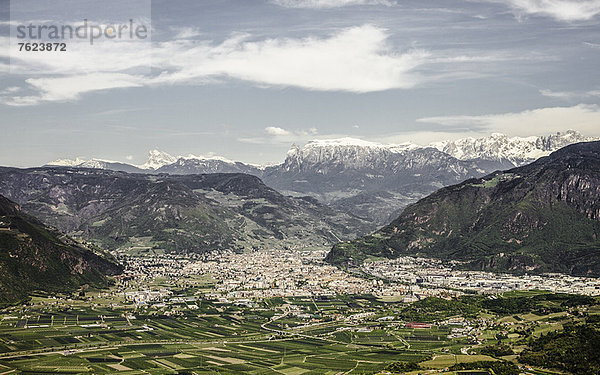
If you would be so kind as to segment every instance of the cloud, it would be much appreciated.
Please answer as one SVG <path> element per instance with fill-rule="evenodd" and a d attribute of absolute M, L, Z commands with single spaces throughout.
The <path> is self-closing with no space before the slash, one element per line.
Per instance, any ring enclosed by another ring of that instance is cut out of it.
<path fill-rule="evenodd" d="M 180 39 L 154 44 L 151 59 L 160 74 L 129 73 L 143 67 L 151 58 L 144 54 L 137 57 L 123 56 L 121 47 L 106 43 L 91 50 L 96 56 L 86 56 L 86 62 L 96 62 L 85 70 L 78 69 L 78 59 L 59 53 L 52 59 L 38 57 L 42 54 L 31 54 L 32 60 L 19 61 L 19 65 L 25 72 L 29 68 L 27 64 L 54 74 L 43 78 L 32 78 L 25 81 L 34 94 L 26 96 L 0 98 L 4 104 L 21 106 L 53 101 L 71 101 L 79 99 L 84 93 L 117 88 L 179 84 L 188 85 L 213 83 L 225 79 L 234 79 L 251 82 L 263 86 L 290 86 L 319 91 L 342 91 L 360 93 L 397 89 L 408 89 L 422 82 L 423 78 L 415 70 L 428 62 L 429 53 L 422 50 L 412 49 L 401 52 L 392 48 L 388 41 L 388 33 L 383 29 L 369 25 L 338 30 L 328 37 L 280 38 L 253 40 L 250 34 L 235 34 L 220 44 L 204 41 Z"/>
<path fill-rule="evenodd" d="M 0 91 L 0 95 L 6 95 L 13 94 L 22 90 L 22 88 L 18 86 L 9 86 L 11 87 L 6 87 L 6 88 Z"/>
<path fill-rule="evenodd" d="M 427 145 L 433 142 L 437 142 L 447 140 L 455 140 L 470 137 L 477 137 L 489 135 L 489 132 L 475 132 L 464 130 L 453 131 L 449 130 L 450 131 L 411 131 L 374 137 L 374 138 L 370 140 L 385 144 L 400 144 L 408 142 L 419 145 Z"/>
<path fill-rule="evenodd" d="M 518 17 L 524 14 L 529 15 L 539 15 L 552 17 L 560 21 L 564 21 L 569 22 L 590 20 L 600 13 L 600 0 L 483 0 L 485 1 L 505 4 L 516 10 Z"/>
<path fill-rule="evenodd" d="M 266 127 L 265 129 L 265 133 L 269 135 L 276 136 L 283 136 L 292 134 L 291 132 L 279 127 Z"/>
<path fill-rule="evenodd" d="M 181 27 L 183 28 L 178 28 L 174 29 L 177 33 L 174 38 L 177 39 L 185 39 L 197 37 L 201 35 L 201 33 L 198 28 L 188 27 Z"/>
<path fill-rule="evenodd" d="M 35 105 L 44 102 L 57 102 L 72 101 L 78 99 L 82 93 L 128 87 L 138 87 L 143 85 L 143 77 L 117 73 L 93 73 L 95 74 L 79 75 L 68 77 L 32 78 L 25 81 L 38 94 L 25 96 L 6 96 L 0 97 L 0 102 L 13 106 L 26 106 Z"/>
<path fill-rule="evenodd" d="M 310 37 L 300 39 L 276 38 L 259 41 L 251 41 L 249 35 L 237 35 L 218 45 L 203 43 L 197 45 L 180 41 L 163 43 L 160 47 L 161 51 L 162 63 L 169 71 L 156 78 L 155 82 L 180 83 L 201 79 L 225 77 L 274 86 L 291 86 L 320 91 L 343 91 L 360 93 L 412 87 L 420 82 L 420 78 L 413 70 L 426 62 L 429 55 L 426 51 L 413 49 L 401 53 L 392 49 L 387 42 L 388 35 L 385 30 L 369 25 L 340 30 L 331 36 L 322 38 Z"/>
<path fill-rule="evenodd" d="M 367 24 L 362 26 L 340 29 L 327 36 L 310 36 L 302 38 L 277 38 L 257 39 L 249 34 L 234 34 L 221 43 L 185 38 L 156 43 L 149 49 L 138 50 L 108 43 L 96 45 L 83 56 L 73 53 L 52 54 L 52 59 L 42 54 L 29 54 L 30 59 L 18 61 L 17 68 L 25 72 L 31 68 L 48 73 L 47 76 L 27 79 L 25 88 L 30 89 L 27 95 L 0 95 L 0 103 L 15 106 L 35 105 L 45 102 L 64 102 L 78 100 L 85 93 L 132 87 L 174 85 L 200 85 L 215 84 L 230 80 L 238 80 L 252 83 L 260 87 L 292 87 L 316 91 L 366 93 L 397 89 L 408 89 L 435 81 L 474 78 L 472 63 L 487 64 L 516 58 L 496 53 L 469 56 L 462 53 L 456 56 L 446 50 L 437 54 L 417 48 L 399 49 L 390 43 L 388 30 Z M 151 60 L 154 70 L 147 68 Z M 455 68 L 462 65 L 467 66 L 463 70 Z"/>
<path fill-rule="evenodd" d="M 279 127 L 270 126 L 264 129 L 264 135 L 258 136 L 252 136 L 240 137 L 236 140 L 243 143 L 258 144 L 288 144 L 294 142 L 302 142 L 312 138 L 319 133 L 316 128 L 293 130 L 289 130 Z"/>
<path fill-rule="evenodd" d="M 600 122 L 600 106 L 580 104 L 572 107 L 556 107 L 542 108 L 513 113 L 482 115 L 472 116 L 468 115 L 427 117 L 416 120 L 422 123 L 436 124 L 455 128 L 468 129 L 472 132 L 486 133 L 491 131 L 520 136 L 527 136 L 573 129 L 583 133 L 597 135 Z"/>
<path fill-rule="evenodd" d="M 333 8 L 356 5 L 378 5 L 391 6 L 395 4 L 394 2 L 387 0 L 273 0 L 272 2 L 277 5 L 284 7 L 291 8 L 318 9 L 322 9 Z"/>
<path fill-rule="evenodd" d="M 596 43 L 588 42 L 582 42 L 583 44 L 584 45 L 591 48 L 596 49 L 600 49 L 600 44 Z"/>
<path fill-rule="evenodd" d="M 554 98 L 556 99 L 571 100 L 586 98 L 600 97 L 600 90 L 594 90 L 583 92 L 564 92 L 548 90 L 540 90 L 540 94 L 544 96 Z"/>

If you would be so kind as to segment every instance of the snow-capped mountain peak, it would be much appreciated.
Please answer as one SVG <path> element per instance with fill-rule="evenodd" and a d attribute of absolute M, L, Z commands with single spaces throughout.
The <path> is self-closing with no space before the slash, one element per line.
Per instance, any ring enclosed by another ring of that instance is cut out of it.
<path fill-rule="evenodd" d="M 83 168 L 100 169 L 109 169 L 108 166 L 110 164 L 124 164 L 122 163 L 117 161 L 107 160 L 94 158 L 86 161 L 76 166 L 79 167 Z"/>
<path fill-rule="evenodd" d="M 186 156 L 180 157 L 178 158 L 189 160 L 210 161 L 219 161 L 230 164 L 235 164 L 235 161 L 233 161 L 224 157 L 216 155 L 207 156 L 201 155 L 197 155 L 189 154 Z"/>
<path fill-rule="evenodd" d="M 326 169 L 337 168 L 343 167 L 355 170 L 367 168 L 378 168 L 375 166 L 385 164 L 387 159 L 392 155 L 405 154 L 406 152 L 424 148 L 421 146 L 410 143 L 396 144 L 384 144 L 353 138 L 340 138 L 334 139 L 311 140 L 305 146 L 300 147 L 295 144 L 288 150 L 286 159 L 282 166 L 285 170 L 302 170 L 316 168 L 320 173 L 324 173 Z"/>
<path fill-rule="evenodd" d="M 163 166 L 175 163 L 177 160 L 177 158 L 165 152 L 155 149 L 148 152 L 149 153 L 148 161 L 142 165 L 139 166 L 139 168 L 144 169 L 148 169 L 155 170 Z"/>
<path fill-rule="evenodd" d="M 60 159 L 47 163 L 46 165 L 52 166 L 56 166 L 73 167 L 78 166 L 86 162 L 86 160 L 78 157 L 75 159 Z"/>
<path fill-rule="evenodd" d="M 313 140 L 309 141 L 305 146 L 301 148 L 294 144 L 288 152 L 288 155 L 300 152 L 308 152 L 311 150 L 356 149 L 360 149 L 383 150 L 394 153 L 423 148 L 422 146 L 408 142 L 397 144 L 385 144 L 363 140 L 361 139 L 345 137 L 347 138 Z"/>
<path fill-rule="evenodd" d="M 290 148 L 287 152 L 287 157 L 291 157 L 299 153 L 301 149 L 296 143 L 293 143 Z"/>
<path fill-rule="evenodd" d="M 410 149 L 422 148 L 422 146 L 407 142 L 399 144 L 385 144 L 354 138 L 347 137 L 343 138 L 333 139 L 311 140 L 301 149 L 305 150 L 313 148 L 336 148 L 353 147 L 362 148 L 385 149 L 391 151 L 404 151 Z M 295 149 L 300 149 L 295 143 L 290 150 L 291 151 Z"/>
<path fill-rule="evenodd" d="M 120 170 L 140 173 L 141 169 L 149 172 L 174 173 L 206 173 L 225 172 L 258 173 L 280 167 L 287 171 L 298 170 L 313 170 L 317 173 L 323 173 L 327 170 L 344 168 L 354 170 L 387 168 L 401 160 L 411 165 L 417 159 L 421 162 L 425 162 L 423 155 L 442 152 L 448 156 L 464 161 L 487 161 L 487 168 L 492 165 L 496 168 L 509 168 L 526 164 L 572 143 L 597 140 L 583 136 L 574 129 L 545 136 L 512 137 L 499 133 L 494 133 L 486 137 L 476 138 L 471 137 L 450 141 L 436 142 L 424 147 L 413 143 L 385 144 L 353 138 L 323 139 L 310 141 L 301 147 L 295 144 L 290 148 L 283 163 L 267 167 L 233 161 L 224 157 L 211 155 L 203 156 L 192 155 L 176 157 L 160 150 L 150 150 L 147 163 L 136 167 L 127 163 L 98 159 L 61 159 L 48 163 L 49 166 L 58 166 Z M 437 153 L 436 158 L 443 157 Z"/>
<path fill-rule="evenodd" d="M 346 137 L 345 138 L 331 139 L 312 140 L 307 143 L 303 148 L 312 148 L 335 147 L 369 147 L 374 148 L 387 147 L 386 145 L 354 138 Z"/>
<path fill-rule="evenodd" d="M 87 160 L 79 157 L 75 159 L 61 159 L 51 162 L 46 165 L 51 166 L 74 167 L 84 168 L 103 169 L 107 169 L 107 164 L 117 164 L 121 162 L 114 161 L 95 158 Z"/>
<path fill-rule="evenodd" d="M 496 161 L 506 160 L 517 166 L 523 165 L 531 162 L 541 157 L 549 155 L 550 153 L 570 144 L 594 140 L 595 139 L 586 137 L 574 130 L 569 130 L 563 133 L 559 132 L 548 136 L 510 137 L 500 133 L 494 133 L 487 137 L 475 138 L 469 137 L 451 141 L 436 142 L 429 145 L 461 160 L 467 160 L 478 159 Z"/>

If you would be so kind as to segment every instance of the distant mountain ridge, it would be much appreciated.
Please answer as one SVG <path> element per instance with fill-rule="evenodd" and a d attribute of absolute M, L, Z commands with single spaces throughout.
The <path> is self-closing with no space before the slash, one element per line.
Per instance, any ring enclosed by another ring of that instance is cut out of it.
<path fill-rule="evenodd" d="M 410 144 L 396 145 L 384 145 L 350 139 L 310 142 L 302 148 L 291 148 L 283 164 L 266 168 L 262 178 L 270 186 L 287 194 L 296 195 L 310 195 L 343 211 L 352 213 L 379 224 L 387 223 L 391 220 L 389 206 L 399 211 L 408 204 L 440 187 L 459 182 L 469 178 L 483 175 L 487 172 L 479 168 L 478 164 L 468 161 L 461 161 L 432 147 L 421 147 Z"/>
<path fill-rule="evenodd" d="M 570 144 L 599 140 L 599 138 L 586 137 L 573 129 L 544 136 L 512 137 L 499 133 L 494 133 L 487 137 L 475 138 L 471 137 L 450 141 L 433 142 L 426 146 L 416 144 L 408 142 L 400 144 L 384 144 L 366 141 L 360 139 L 350 138 L 315 140 L 309 141 L 303 148 L 293 144 L 287 154 L 286 162 L 271 167 L 291 165 L 287 159 L 291 156 L 308 158 L 316 156 L 314 150 L 323 159 L 332 154 L 336 148 L 344 148 L 351 147 L 356 149 L 369 150 L 375 149 L 384 150 L 392 153 L 433 147 L 460 160 L 484 160 L 493 161 L 506 160 L 510 161 L 516 166 L 526 164 Z M 143 165 L 135 165 L 119 161 L 113 161 L 94 158 L 88 160 L 80 158 L 72 159 L 61 159 L 45 164 L 49 166 L 60 166 L 105 169 L 111 169 L 125 166 L 143 171 L 157 171 L 162 168 L 165 173 L 171 173 L 169 168 L 165 168 L 177 163 L 181 165 L 187 162 L 206 162 L 206 164 L 198 163 L 193 173 L 230 173 L 231 165 L 238 165 L 236 171 L 254 171 L 259 174 L 267 168 L 243 162 L 230 160 L 220 156 L 198 156 L 192 155 L 175 157 L 163 151 L 155 149 L 148 152 L 148 159 Z M 191 168 L 180 170 L 187 173 L 178 173 L 177 166 L 173 170 L 173 174 L 190 174 Z M 360 163 L 360 158 L 353 161 Z"/>
<path fill-rule="evenodd" d="M 109 285 L 105 275 L 113 275 L 118 274 L 123 270 L 120 266 L 96 254 L 57 231 L 46 226 L 32 216 L 25 214 L 17 204 L 0 195 L 0 304 L 11 303 L 21 300 L 33 291 L 62 292 L 71 292 L 83 284 L 90 284 L 97 287 Z"/>
<path fill-rule="evenodd" d="M 460 261 L 465 268 L 517 272 L 560 272 L 584 276 L 600 276 L 600 141 L 575 144 L 565 147 L 528 165 L 493 174 L 441 189 L 405 209 L 400 216 L 389 225 L 369 236 L 336 245 L 327 256 L 328 261 L 335 264 L 356 264 L 371 256 L 394 258 L 405 255 L 432 257 Z"/>
<path fill-rule="evenodd" d="M 387 224 L 407 205 L 442 187 L 457 183 L 469 178 L 480 177 L 497 170 L 503 170 L 529 163 L 563 146 L 589 139 L 574 131 L 569 131 L 548 136 L 518 138 L 496 134 L 481 138 L 466 138 L 459 140 L 434 143 L 425 147 L 411 143 L 395 144 L 383 144 L 350 138 L 311 141 L 302 147 L 294 145 L 289 150 L 283 163 L 265 167 L 237 162 L 216 156 L 207 157 L 190 155 L 175 157 L 157 150 L 150 151 L 148 162 L 140 166 L 95 159 L 83 162 L 62 160 L 55 163 L 63 166 L 107 169 L 135 173 L 164 173 L 175 175 L 214 173 L 244 173 L 260 177 L 267 185 L 287 195 L 313 197 L 340 210 L 380 224 Z M 391 214 L 388 207 L 395 207 Z"/>

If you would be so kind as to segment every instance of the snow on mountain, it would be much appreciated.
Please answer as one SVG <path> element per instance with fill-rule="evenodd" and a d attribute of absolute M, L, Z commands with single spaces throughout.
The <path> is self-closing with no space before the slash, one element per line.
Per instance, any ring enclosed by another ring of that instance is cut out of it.
<path fill-rule="evenodd" d="M 409 142 L 398 144 L 384 144 L 362 140 L 360 139 L 345 137 L 347 138 L 318 140 L 310 140 L 304 147 L 305 149 L 318 148 L 362 148 L 383 149 L 395 152 L 400 152 L 413 149 L 421 148 L 423 147 Z"/>
<path fill-rule="evenodd" d="M 118 164 L 119 162 L 100 159 L 95 159 L 97 158 L 87 160 L 80 158 L 73 159 L 61 159 L 51 162 L 45 165 L 52 166 L 77 167 L 82 168 L 107 169 L 109 164 Z"/>
<path fill-rule="evenodd" d="M 99 159 L 94 158 L 84 162 L 76 166 L 83 168 L 104 169 L 110 169 L 108 165 L 115 164 L 124 164 L 117 161 L 114 161 Z"/>
<path fill-rule="evenodd" d="M 289 150 L 283 164 L 267 168 L 262 178 L 266 183 L 280 190 L 308 194 L 315 193 L 336 195 L 369 191 L 396 190 L 408 191 L 416 187 L 419 191 L 423 189 L 428 191 L 472 177 L 483 175 L 486 171 L 471 161 L 461 161 L 433 147 L 424 147 L 410 143 L 398 144 L 383 144 L 348 138 L 310 141 L 303 148 L 295 145 Z"/>
<path fill-rule="evenodd" d="M 559 132 L 548 136 L 543 136 L 539 137 L 536 141 L 536 145 L 540 148 L 546 150 L 555 151 L 559 149 L 568 145 L 580 142 L 584 142 L 595 141 L 600 140 L 600 138 L 594 137 L 585 137 L 578 132 L 573 130 L 569 130 L 563 133 Z"/>
<path fill-rule="evenodd" d="M 339 167 L 342 166 L 353 169 L 371 168 L 384 162 L 393 154 L 400 154 L 409 151 L 420 149 L 423 147 L 411 143 L 397 144 L 382 144 L 351 138 L 339 138 L 341 139 L 315 140 L 310 141 L 302 148 L 294 144 L 289 150 L 285 161 L 282 166 L 285 170 L 302 169 L 311 168 L 320 164 L 323 168 L 326 164 L 330 167 L 334 165 Z"/>
<path fill-rule="evenodd" d="M 495 161 L 509 160 L 514 166 L 520 166 L 531 162 L 541 157 L 549 155 L 550 153 L 570 144 L 594 140 L 593 138 L 585 137 L 578 132 L 573 130 L 569 130 L 563 133 L 559 132 L 548 136 L 514 137 L 509 137 L 503 134 L 495 133 L 488 137 L 476 138 L 469 137 L 452 141 L 447 141 L 432 143 L 431 146 L 456 158 L 462 160 L 473 160 L 477 159 Z"/>
<path fill-rule="evenodd" d="M 78 166 L 84 163 L 87 160 L 79 158 L 73 159 L 59 159 L 48 163 L 45 165 L 52 166 L 56 166 L 73 167 Z"/>
<path fill-rule="evenodd" d="M 147 162 L 139 166 L 139 168 L 147 170 L 155 170 L 163 166 L 175 163 L 179 159 L 165 152 L 155 149 L 150 151 L 149 150 L 149 154 Z"/>
<path fill-rule="evenodd" d="M 288 152 L 286 160 L 283 165 L 287 170 L 332 163 L 354 169 L 377 165 L 387 158 L 392 154 L 405 154 L 412 151 L 434 148 L 460 160 L 481 160 L 502 163 L 497 166 L 518 166 L 526 164 L 570 144 L 595 140 L 584 136 L 575 130 L 568 130 L 547 136 L 511 137 L 498 133 L 494 133 L 489 136 L 480 138 L 465 138 L 452 141 L 445 141 L 432 143 L 428 146 L 422 146 L 411 143 L 395 144 L 381 144 L 358 139 L 348 138 L 309 141 L 304 147 L 292 146 Z"/>
<path fill-rule="evenodd" d="M 179 156 L 175 162 L 165 165 L 155 170 L 160 173 L 177 174 L 194 174 L 217 173 L 244 173 L 256 175 L 261 175 L 261 170 L 254 165 L 236 162 L 221 156 L 199 156 L 191 154 L 187 156 Z"/>
<path fill-rule="evenodd" d="M 176 157 L 156 149 L 150 151 L 147 162 L 139 166 L 135 166 L 125 163 L 100 159 L 60 159 L 47 164 L 53 166 L 111 169 L 136 172 L 142 171 L 180 174 L 201 173 L 249 173 L 260 176 L 267 171 L 278 169 L 289 172 L 296 171 L 310 172 L 321 174 L 347 169 L 367 171 L 394 170 L 417 168 L 436 164 L 436 160 L 443 160 L 451 172 L 460 174 L 465 173 L 464 166 L 453 165 L 452 160 L 446 160 L 438 153 L 433 153 L 434 149 L 449 157 L 464 161 L 476 160 L 489 162 L 480 165 L 481 172 L 487 170 L 504 169 L 529 163 L 571 143 L 595 140 L 585 137 L 576 131 L 570 130 L 546 136 L 512 137 L 497 133 L 481 138 L 465 138 L 452 141 L 435 142 L 427 146 L 423 146 L 411 143 L 393 144 L 383 144 L 352 138 L 313 140 L 301 147 L 294 144 L 289 150 L 283 163 L 265 167 L 233 161 L 220 156 L 205 156 L 189 155 Z"/>
<path fill-rule="evenodd" d="M 141 173 L 145 171 L 130 164 L 120 162 L 95 158 L 87 160 L 79 158 L 74 160 L 70 159 L 60 159 L 46 164 L 46 166 L 65 167 L 81 168 L 100 169 L 119 171 L 130 173 Z"/>
<path fill-rule="evenodd" d="M 186 156 L 181 156 L 177 159 L 195 160 L 202 161 L 220 161 L 229 164 L 235 164 L 236 162 L 221 156 L 201 156 L 203 155 L 198 156 L 196 155 L 190 154 Z"/>

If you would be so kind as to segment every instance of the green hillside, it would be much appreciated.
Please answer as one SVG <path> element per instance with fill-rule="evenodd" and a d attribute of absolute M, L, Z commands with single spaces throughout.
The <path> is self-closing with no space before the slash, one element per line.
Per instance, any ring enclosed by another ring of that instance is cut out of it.
<path fill-rule="evenodd" d="M 105 275 L 113 275 L 121 272 L 121 267 L 83 247 L 59 232 L 46 227 L 36 219 L 21 212 L 21 208 L 4 197 L 0 195 L 0 304 L 13 303 L 26 298 L 29 293 L 38 290 L 50 292 L 66 292 L 74 290 L 83 284 L 88 284 L 99 287 L 106 286 L 108 281 Z"/>

